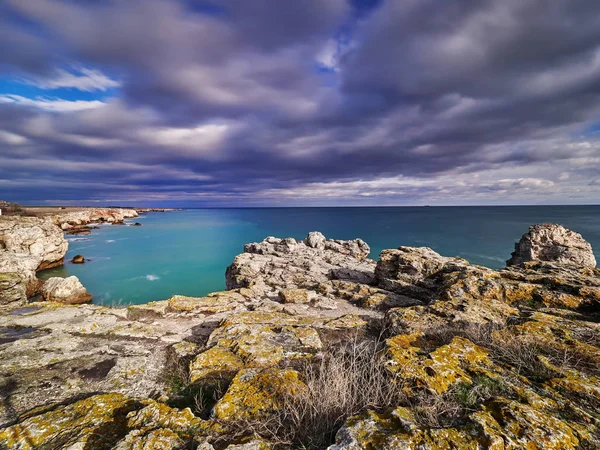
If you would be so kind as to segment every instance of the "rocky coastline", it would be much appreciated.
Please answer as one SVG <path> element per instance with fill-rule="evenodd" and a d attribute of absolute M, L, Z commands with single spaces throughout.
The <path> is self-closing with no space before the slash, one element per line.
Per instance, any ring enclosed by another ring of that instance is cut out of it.
<path fill-rule="evenodd" d="M 382 449 L 591 449 L 600 447 L 600 274 L 590 245 L 580 235 L 555 224 L 533 225 L 517 245 L 505 269 L 497 270 L 471 265 L 465 259 L 442 256 L 428 248 L 401 247 L 381 252 L 377 261 L 369 259 L 369 245 L 360 239 L 349 241 L 332 240 L 315 231 L 302 240 L 271 238 L 247 245 L 226 270 L 226 290 L 198 298 L 175 296 L 167 300 L 117 309 L 75 302 L 83 293 L 78 285 L 70 303 L 63 288 L 61 301 L 27 301 L 34 292 L 52 290 L 36 282 L 35 271 L 63 262 L 66 251 L 62 231 L 100 221 L 119 222 L 136 211 L 102 212 L 40 219 L 6 218 L 0 222 L 0 449 L 214 449 L 327 448 L 333 450 Z M 348 407 L 325 433 L 317 431 L 330 418 L 324 412 L 311 416 L 299 404 L 325 412 L 330 397 L 341 403 L 339 376 L 358 368 L 352 364 L 327 372 L 338 354 L 345 363 L 368 343 L 373 349 L 367 373 L 376 373 L 354 394 L 377 385 L 387 398 Z M 41 300 L 57 300 L 46 292 Z"/>

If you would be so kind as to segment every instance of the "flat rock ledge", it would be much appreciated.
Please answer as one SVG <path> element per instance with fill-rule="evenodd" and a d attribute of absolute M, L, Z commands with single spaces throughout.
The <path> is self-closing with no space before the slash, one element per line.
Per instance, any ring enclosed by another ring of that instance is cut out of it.
<path fill-rule="evenodd" d="M 573 264 L 573 257 L 548 259 L 546 252 L 499 271 L 469 264 L 465 259 L 443 257 L 431 249 L 404 247 L 383 251 L 377 262 L 368 258 L 369 246 L 361 240 L 347 241 L 329 240 L 316 231 L 303 240 L 272 238 L 248 245 L 227 270 L 227 290 L 199 298 L 176 296 L 164 301 L 121 308 L 41 302 L 3 307 L 0 316 L 0 428 L 0 448 L 31 449 L 86 448 L 148 449 L 267 449 L 276 447 L 268 433 L 227 434 L 228 423 L 272 420 L 285 405 L 282 396 L 306 392 L 304 368 L 320 361 L 329 350 L 361 340 L 375 339 L 379 344 L 378 360 L 391 382 L 400 383 L 406 399 L 383 409 L 365 409 L 341 426 L 329 450 L 382 449 L 583 449 L 600 447 L 600 371 L 600 271 L 590 265 Z M 219 392 L 205 410 L 188 393 Z M 431 408 L 448 404 L 456 414 Z"/>

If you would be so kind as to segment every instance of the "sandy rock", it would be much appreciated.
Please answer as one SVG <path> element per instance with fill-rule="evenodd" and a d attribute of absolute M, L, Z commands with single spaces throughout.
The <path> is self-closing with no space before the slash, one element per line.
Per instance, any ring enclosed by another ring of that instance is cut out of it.
<path fill-rule="evenodd" d="M 47 280 L 42 287 L 41 292 L 42 296 L 45 301 L 69 304 L 77 304 L 91 302 L 92 297 L 81 283 L 77 277 L 71 276 L 72 277 L 64 278 L 54 277 Z"/>
<path fill-rule="evenodd" d="M 554 262 L 560 264 L 570 264 L 582 267 L 596 267 L 596 261 L 591 246 L 580 234 L 567 229 L 560 225 L 554 224 L 531 225 L 528 233 L 524 234 L 519 242 L 515 244 L 515 250 L 507 262 L 507 266 L 518 265 L 525 262 L 538 261 Z"/>

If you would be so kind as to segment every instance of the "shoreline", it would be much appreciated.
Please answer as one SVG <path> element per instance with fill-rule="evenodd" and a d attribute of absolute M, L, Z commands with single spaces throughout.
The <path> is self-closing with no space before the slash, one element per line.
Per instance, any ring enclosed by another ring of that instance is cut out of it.
<path fill-rule="evenodd" d="M 322 432 L 332 434 L 318 446 L 332 450 L 398 447 L 417 450 L 424 444 L 441 449 L 458 442 L 471 449 L 489 442 L 517 442 L 522 446 L 537 444 L 541 435 L 552 448 L 577 448 L 571 444 L 599 445 L 600 423 L 592 414 L 600 400 L 596 393 L 600 360 L 600 274 L 591 247 L 582 236 L 555 224 L 533 225 L 516 245 L 505 269 L 492 270 L 456 257 L 445 257 L 426 247 L 403 247 L 383 251 L 377 262 L 367 258 L 371 248 L 363 240 L 334 240 L 314 231 L 304 239 L 266 237 L 262 242 L 248 243 L 226 270 L 226 290 L 198 298 L 176 295 L 167 300 L 117 308 L 49 302 L 13 302 L 0 308 L 0 373 L 4 399 L 0 401 L 0 446 L 10 448 L 33 448 L 46 442 L 77 443 L 93 441 L 96 447 L 110 448 L 145 442 L 152 448 L 168 436 L 171 450 L 188 445 L 206 449 L 274 449 L 283 436 L 261 426 L 294 414 L 298 399 L 318 413 L 313 422 L 301 422 L 293 432 L 298 445 L 320 437 L 310 433 L 323 428 L 338 385 L 353 390 L 339 393 L 352 400 L 352 412 Z M 20 248 L 44 248 L 32 263 L 61 256 L 54 247 L 64 239 L 61 229 L 47 218 L 24 218 L 16 236 L 27 245 Z M 377 351 L 357 365 L 348 364 L 347 354 L 374 347 Z M 360 403 L 359 392 L 385 392 L 380 404 Z M 48 237 L 36 241 L 31 224 L 44 224 Z M 19 242 L 9 240 L 0 255 L 6 257 Z M 239 423 L 256 423 L 255 432 L 247 433 Z M 123 424 L 113 435 L 101 432 L 117 423 Z M 376 378 L 363 378 L 364 363 Z M 197 398 L 204 392 L 215 392 L 201 402 Z M 342 365 L 328 372 L 327 363 Z"/>

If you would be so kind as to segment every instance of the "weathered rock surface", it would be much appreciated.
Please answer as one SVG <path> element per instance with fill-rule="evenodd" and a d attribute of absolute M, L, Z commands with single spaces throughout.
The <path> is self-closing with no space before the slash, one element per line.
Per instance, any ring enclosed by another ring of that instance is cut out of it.
<path fill-rule="evenodd" d="M 62 263 L 69 244 L 64 238 L 62 231 L 49 220 L 32 217 L 15 217 L 0 217 L 0 280 L 0 306 L 15 303 L 25 303 L 27 298 L 37 294 L 42 283 L 36 276 L 36 272 L 63 264 Z"/>
<path fill-rule="evenodd" d="M 0 279 L 4 280 L 0 286 L 0 306 L 3 305 L 17 303 L 21 304 L 26 302 L 26 299 L 36 294 L 39 290 L 42 283 L 36 276 L 36 270 L 39 265 L 39 258 L 31 256 L 14 254 L 0 251 Z"/>
<path fill-rule="evenodd" d="M 305 241 L 271 238 L 248 246 L 227 271 L 228 290 L 200 298 L 175 296 L 169 300 L 121 308 L 39 302 L 28 307 L 6 306 L 0 316 L 0 428 L 0 448 L 39 449 L 69 448 L 164 449 L 269 449 L 270 433 L 258 437 L 260 427 L 240 431 L 239 423 L 276 420 L 288 394 L 306 390 L 308 382 L 302 369 L 322 361 L 329 348 L 375 334 L 383 337 L 377 360 L 390 382 L 399 384 L 405 397 L 387 408 L 364 410 L 347 420 L 331 449 L 392 449 L 588 449 L 600 447 L 600 319 L 600 270 L 563 260 L 524 262 L 499 271 L 471 265 L 461 258 L 445 258 L 425 247 L 383 251 L 379 263 L 366 259 L 369 247 L 361 241 L 332 241 L 312 232 Z M 198 394 L 215 391 L 214 402 L 198 409 Z M 12 273 L 0 279 L 9 293 L 15 290 Z M 228 437 L 227 426 L 237 422 L 235 438 Z M 192 406 L 200 418 L 184 406 Z"/>
<path fill-rule="evenodd" d="M 53 277 L 48 279 L 43 285 L 41 290 L 41 294 L 44 301 L 68 304 L 78 304 L 90 302 L 93 296 L 87 292 L 87 291 L 76 276 L 73 276 L 65 278 Z"/>
<path fill-rule="evenodd" d="M 90 223 L 104 222 L 107 223 L 122 223 L 126 219 L 138 217 L 137 211 L 132 209 L 114 208 L 92 208 L 84 210 L 69 212 L 56 215 L 52 218 L 53 222 L 64 230 L 68 230 L 72 228 L 77 228 Z"/>
<path fill-rule="evenodd" d="M 68 245 L 60 229 L 55 226 L 49 218 L 44 219 L 32 217 L 0 217 L 0 259 L 2 252 L 6 252 L 30 257 L 39 258 L 39 263 L 36 269 L 39 271 L 62 265 Z"/>
<path fill-rule="evenodd" d="M 191 441 L 193 435 L 201 433 L 204 422 L 194 416 L 189 409 L 178 410 L 148 399 L 131 398 L 115 393 L 92 396 L 68 405 L 58 405 L 55 409 L 45 408 L 32 412 L 19 423 L 0 431 L 0 448 L 25 450 L 42 449 L 88 449 L 151 450 L 155 449 L 172 450 L 185 448 Z"/>
<path fill-rule="evenodd" d="M 479 266 L 470 265 L 465 259 L 443 257 L 428 248 L 401 247 L 397 250 L 383 250 L 375 271 L 378 285 L 396 293 L 420 299 L 427 304 L 440 301 L 449 302 L 466 302 L 465 309 L 470 302 L 483 301 L 499 301 L 505 305 L 522 304 L 542 304 L 549 307 L 588 308 L 598 308 L 600 304 L 600 270 L 592 268 L 583 268 L 570 264 L 542 262 L 530 262 L 498 271 Z M 456 308 L 456 314 L 460 315 L 461 308 Z"/>
<path fill-rule="evenodd" d="M 304 241 L 297 241 L 293 238 L 281 239 L 269 237 L 260 243 L 247 244 L 244 249 L 245 253 L 237 256 L 232 265 L 227 268 L 226 276 L 227 288 L 248 288 L 254 296 L 290 304 L 311 304 L 322 309 L 334 309 L 338 307 L 340 297 L 347 301 L 348 296 L 339 295 L 339 279 L 348 282 L 347 289 L 365 292 L 369 297 L 380 293 L 380 299 L 371 303 L 362 299 L 354 298 L 361 307 L 386 308 L 403 304 L 419 304 L 419 300 L 402 298 L 384 290 L 366 292 L 374 280 L 375 262 L 367 258 L 370 250 L 368 245 L 360 239 L 349 241 L 328 240 L 320 233 L 312 231 Z"/>
<path fill-rule="evenodd" d="M 560 225 L 552 224 L 532 225 L 528 231 L 515 246 L 515 251 L 507 262 L 507 266 L 518 265 L 525 262 L 542 261 L 576 265 L 582 268 L 589 267 L 596 268 L 596 261 L 591 246 L 580 234 L 567 229 Z"/>

